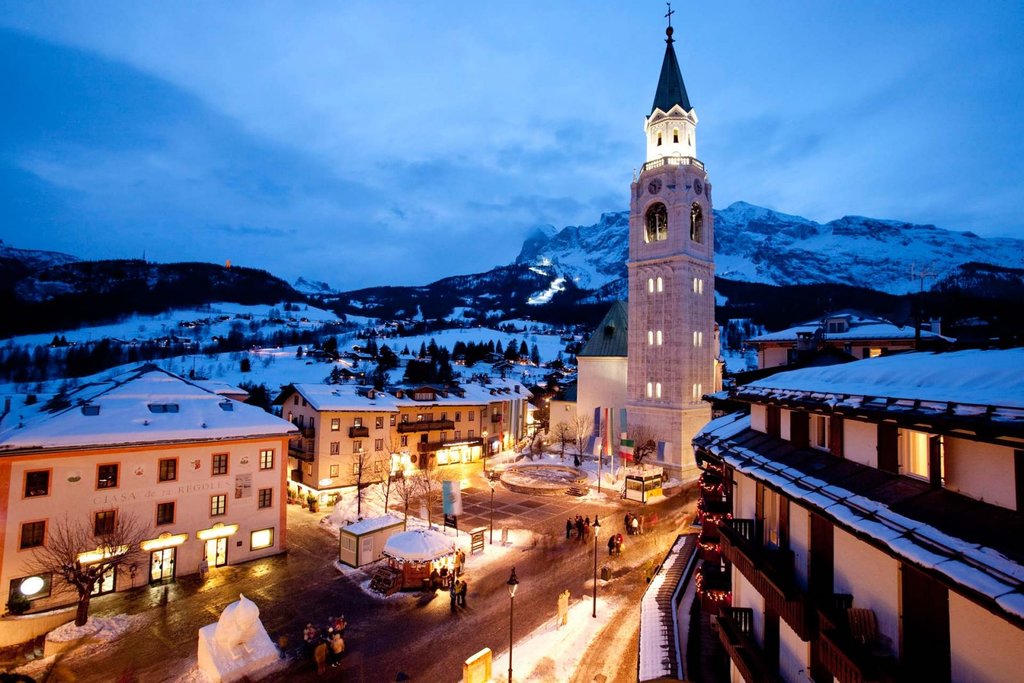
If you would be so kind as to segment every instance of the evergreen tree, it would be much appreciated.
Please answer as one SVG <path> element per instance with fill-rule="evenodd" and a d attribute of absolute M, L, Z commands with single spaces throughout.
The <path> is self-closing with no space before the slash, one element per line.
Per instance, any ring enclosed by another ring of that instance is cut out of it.
<path fill-rule="evenodd" d="M 491 351 L 500 355 L 503 355 L 504 351 L 500 339 L 495 346 L 493 339 L 489 344 L 490 351 Z"/>
<path fill-rule="evenodd" d="M 248 357 L 241 358 L 240 367 L 240 371 L 243 373 L 247 373 L 251 371 L 251 363 Z"/>
<path fill-rule="evenodd" d="M 535 342 L 530 349 L 530 360 L 533 365 L 539 366 L 541 362 L 538 345 Z"/>
<path fill-rule="evenodd" d="M 518 354 L 519 358 L 527 358 L 529 354 L 529 350 L 526 343 L 525 339 L 521 341 L 518 349 Z"/>
<path fill-rule="evenodd" d="M 297 347 L 296 354 L 295 358 L 299 359 L 303 358 L 304 354 L 304 350 L 302 346 L 301 345 Z"/>

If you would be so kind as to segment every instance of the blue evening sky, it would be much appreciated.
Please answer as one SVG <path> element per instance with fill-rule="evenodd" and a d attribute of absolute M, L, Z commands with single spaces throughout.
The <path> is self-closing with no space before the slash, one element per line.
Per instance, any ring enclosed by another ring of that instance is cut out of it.
<path fill-rule="evenodd" d="M 414 284 L 511 262 L 527 230 L 538 224 L 592 224 L 603 212 L 627 209 L 632 170 L 644 161 L 643 118 L 649 112 L 664 50 L 664 2 L 128 2 L 3 2 L 0 12 L 0 238 L 13 247 L 62 250 L 87 258 L 147 257 L 155 261 L 202 260 L 260 267 L 293 281 L 299 274 L 344 288 L 383 284 Z M 690 98 L 699 115 L 698 151 L 711 173 L 718 209 L 738 199 L 823 221 L 850 214 L 899 219 L 989 235 L 1024 236 L 1024 136 L 1020 132 L 1024 98 L 1024 4 L 1019 2 L 747 1 L 675 4 L 676 46 Z"/>

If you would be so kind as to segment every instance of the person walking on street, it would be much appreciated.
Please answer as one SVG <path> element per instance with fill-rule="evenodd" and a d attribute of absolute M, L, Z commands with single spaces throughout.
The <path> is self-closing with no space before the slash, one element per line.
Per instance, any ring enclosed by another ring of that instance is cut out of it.
<path fill-rule="evenodd" d="M 449 588 L 450 596 L 450 608 L 452 613 L 456 613 L 456 607 L 457 603 L 458 593 L 457 581 L 452 581 Z"/>
<path fill-rule="evenodd" d="M 589 541 L 590 536 L 591 524 L 589 517 L 590 516 L 586 516 L 584 523 L 584 540 Z"/>
<path fill-rule="evenodd" d="M 466 559 L 465 552 L 461 549 L 459 549 L 456 555 L 456 575 L 461 576 L 463 572 Z"/>
<path fill-rule="evenodd" d="M 639 521 L 637 516 L 633 515 L 631 522 L 631 535 L 635 535 L 639 534 Z"/>
<path fill-rule="evenodd" d="M 466 607 L 466 598 L 468 591 L 468 582 L 464 579 L 460 581 L 460 585 L 458 595 L 459 605 L 464 608 Z"/>
<path fill-rule="evenodd" d="M 584 527 L 583 521 L 581 516 L 577 515 L 575 523 L 577 535 L 577 539 L 580 543 L 583 541 Z"/>
<path fill-rule="evenodd" d="M 335 632 L 329 644 L 331 652 L 331 667 L 337 667 L 340 663 L 341 657 L 345 648 L 345 643 L 340 633 Z"/>
<path fill-rule="evenodd" d="M 615 553 L 616 547 L 616 538 L 614 534 L 610 535 L 607 543 L 608 547 L 609 556 L 611 556 Z"/>
<path fill-rule="evenodd" d="M 566 539 L 570 539 L 572 534 L 573 527 L 573 523 L 571 519 L 567 517 L 566 526 Z"/>

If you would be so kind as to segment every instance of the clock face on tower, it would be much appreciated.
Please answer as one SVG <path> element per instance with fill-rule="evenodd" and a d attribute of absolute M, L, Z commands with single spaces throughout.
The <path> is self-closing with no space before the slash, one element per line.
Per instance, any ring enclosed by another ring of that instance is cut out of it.
<path fill-rule="evenodd" d="M 703 182 L 698 178 L 694 180 L 693 187 L 696 194 L 698 195 L 702 194 L 703 190 Z"/>
<path fill-rule="evenodd" d="M 658 194 L 662 187 L 662 181 L 656 178 L 649 182 L 647 189 L 650 194 Z"/>

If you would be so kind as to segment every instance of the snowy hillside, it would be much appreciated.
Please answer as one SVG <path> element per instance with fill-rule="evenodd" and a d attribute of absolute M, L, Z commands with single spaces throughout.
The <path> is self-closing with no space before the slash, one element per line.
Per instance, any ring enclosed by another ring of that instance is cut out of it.
<path fill-rule="evenodd" d="M 59 252 L 21 249 L 10 247 L 0 240 L 0 262 L 16 262 L 29 270 L 39 270 L 56 265 L 61 265 L 78 261 L 77 257 Z"/>
<path fill-rule="evenodd" d="M 715 211 L 716 273 L 722 278 L 779 285 L 826 283 L 848 284 L 896 294 L 917 290 L 923 270 L 926 288 L 948 276 L 961 265 L 972 262 L 1015 268 L 1024 268 L 1024 240 L 1005 238 L 982 238 L 974 234 L 896 221 L 848 216 L 823 224 L 738 201 L 722 211 Z M 552 283 L 559 278 L 571 280 L 581 289 L 596 290 L 601 299 L 624 297 L 628 240 L 628 212 L 603 214 L 599 222 L 591 226 L 569 226 L 543 240 L 543 230 L 532 233 L 515 261 L 549 277 Z"/>

